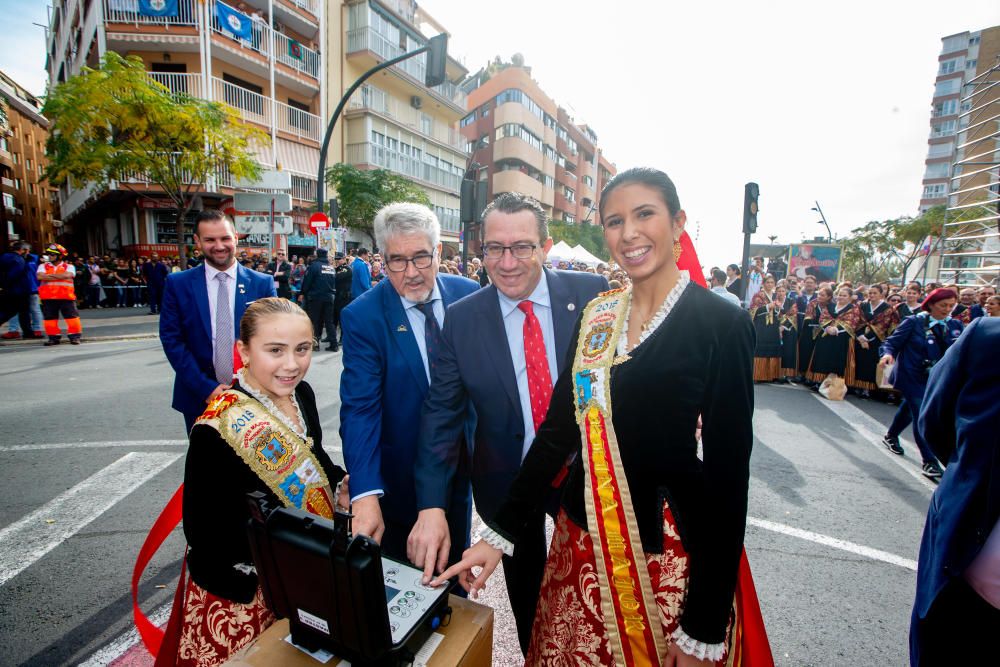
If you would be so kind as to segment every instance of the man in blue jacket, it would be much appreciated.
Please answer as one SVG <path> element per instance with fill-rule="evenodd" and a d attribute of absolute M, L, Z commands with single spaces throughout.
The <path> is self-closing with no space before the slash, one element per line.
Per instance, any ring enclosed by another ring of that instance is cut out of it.
<path fill-rule="evenodd" d="M 371 277 L 371 270 L 368 262 L 370 255 L 368 250 L 362 247 L 358 249 L 357 254 L 351 265 L 352 275 L 351 295 L 352 299 L 356 299 L 367 291 L 372 288 Z"/>
<path fill-rule="evenodd" d="M 986 664 L 997 658 L 993 642 L 1000 625 L 1000 432 L 997 427 L 1000 422 L 1000 364 L 995 355 L 1000 346 L 1000 318 L 980 318 L 973 321 L 930 373 L 926 394 L 915 429 L 947 466 L 930 506 L 921 543 L 917 575 L 917 587 L 911 622 L 910 648 L 911 666 Z"/>
<path fill-rule="evenodd" d="M 493 517 L 517 474 L 547 408 L 553 384 L 566 363 L 576 322 L 585 305 L 609 285 L 602 276 L 583 272 L 545 270 L 546 254 L 551 247 L 546 214 L 539 203 L 526 195 L 507 193 L 499 195 L 484 211 L 482 225 L 484 262 L 493 283 L 451 307 L 445 325 L 443 350 L 425 405 L 419 431 L 420 443 L 416 469 L 418 520 L 410 536 L 410 559 L 424 571 L 427 580 L 449 562 L 445 520 L 451 518 L 445 501 L 462 452 L 454 443 L 467 403 L 472 405 L 477 416 L 472 466 L 472 488 L 478 513 L 486 519 Z M 505 579 L 523 653 L 527 651 L 546 558 L 543 512 L 529 518 L 511 557 L 503 557 Z"/>
<path fill-rule="evenodd" d="M 277 295 L 273 277 L 246 268 L 236 262 L 236 232 L 232 222 L 222 211 L 206 210 L 198 214 L 195 223 L 195 240 L 204 254 L 204 263 L 198 267 L 171 274 L 166 279 L 159 324 L 160 338 L 165 353 L 176 374 L 173 393 L 172 407 L 183 414 L 187 432 L 191 430 L 195 421 L 217 395 L 232 385 L 234 345 L 239 336 L 239 322 L 248 304 L 257 299 Z"/>
<path fill-rule="evenodd" d="M 30 317 L 31 280 L 28 274 L 28 267 L 26 259 L 30 246 L 27 242 L 15 241 L 11 245 L 8 251 L 0 255 L 0 327 L 14 316 L 18 316 L 21 330 L 25 332 L 32 332 Z"/>
<path fill-rule="evenodd" d="M 447 323 L 446 309 L 459 299 L 478 290 L 478 284 L 468 279 L 438 272 L 441 250 L 439 221 L 431 210 L 419 204 L 399 203 L 382 208 L 374 220 L 375 234 L 385 258 L 388 278 L 356 298 L 340 313 L 343 336 L 343 371 L 341 375 L 341 437 L 352 497 L 354 533 L 369 535 L 381 543 L 383 552 L 398 560 L 406 560 L 406 540 L 417 516 L 414 468 L 421 408 L 441 351 L 441 326 Z M 453 482 L 443 500 L 450 513 L 445 532 L 451 535 L 452 557 L 459 557 L 468 544 L 471 516 L 467 455 L 459 455 Z M 461 425 L 451 443 L 460 448 L 465 447 Z M 471 416 L 463 409 L 462 421 L 471 436 Z"/>

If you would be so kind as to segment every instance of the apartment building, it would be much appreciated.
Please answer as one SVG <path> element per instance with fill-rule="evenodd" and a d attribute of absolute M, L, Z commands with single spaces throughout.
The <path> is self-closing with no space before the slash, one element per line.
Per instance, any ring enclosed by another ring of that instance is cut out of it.
<path fill-rule="evenodd" d="M 949 194 L 956 189 L 951 187 L 952 165 L 958 158 L 958 136 L 969 124 L 968 112 L 971 107 L 969 103 L 962 103 L 966 83 L 994 65 L 997 54 L 995 49 L 983 49 L 982 43 L 985 36 L 988 44 L 1000 36 L 1000 25 L 979 31 L 959 33 L 942 38 L 942 48 L 938 59 L 939 65 L 933 93 L 925 173 L 922 181 L 923 189 L 919 205 L 922 212 L 934 206 L 947 204 Z"/>
<path fill-rule="evenodd" d="M 551 219 L 573 223 L 598 223 L 598 196 L 604 185 L 616 172 L 614 164 L 603 155 L 596 132 L 587 125 L 577 124 L 567 111 L 545 93 L 531 77 L 529 69 L 520 64 L 494 63 L 470 77 L 464 87 L 468 92 L 468 112 L 460 122 L 460 130 L 472 146 L 471 159 L 481 165 L 480 176 L 488 178 L 488 192 L 491 199 L 496 193 L 515 191 L 531 195 L 540 201 Z"/>
<path fill-rule="evenodd" d="M 47 165 L 45 145 L 48 134 L 48 122 L 41 114 L 42 103 L 37 98 L 4 73 L 0 71 L 0 98 L 4 102 L 7 118 L 6 127 L 0 126 L 0 190 L 2 194 L 2 206 L 0 210 L 0 225 L 6 227 L 6 239 L 29 241 L 36 252 L 45 245 L 59 239 L 61 222 L 58 218 L 55 190 L 42 178 Z"/>
<path fill-rule="evenodd" d="M 406 60 L 376 74 L 352 95 L 332 138 L 328 165 L 338 160 L 366 169 L 384 168 L 403 176 L 425 190 L 442 224 L 443 255 L 458 254 L 460 241 L 460 184 L 468 163 L 467 142 L 456 128 L 466 109 L 464 94 L 458 85 L 469 72 L 455 59 L 448 57 L 445 82 L 433 88 L 425 87 L 426 54 Z M 327 109 L 334 109 L 343 94 L 363 73 L 378 64 L 426 44 L 428 38 L 446 30 L 411 0 L 349 0 L 327 3 L 327 52 L 341 54 L 338 63 L 331 59 L 327 90 Z M 347 247 L 370 246 L 373 240 L 352 229 L 346 237 Z"/>
<path fill-rule="evenodd" d="M 178 0 L 177 16 L 152 16 L 139 0 L 56 0 L 50 9 L 47 63 L 50 87 L 60 83 L 87 66 L 96 68 L 107 51 L 141 57 L 151 77 L 172 90 L 228 104 L 237 109 L 243 119 L 264 131 L 272 141 L 258 148 L 256 157 L 264 169 L 279 168 L 291 174 L 295 234 L 273 240 L 274 245 L 287 245 L 291 253 L 307 251 L 317 243 L 307 227 L 308 212 L 314 207 L 320 143 L 322 139 L 326 78 L 321 47 L 326 43 L 322 0 Z M 158 188 L 136 177 L 126 185 L 114 182 L 101 192 L 86 184 L 63 186 L 59 192 L 63 218 L 75 239 L 76 250 L 95 253 L 111 251 L 126 255 L 175 252 L 177 240 L 172 204 L 158 193 Z M 235 185 L 230 175 L 218 172 L 196 188 L 204 207 L 231 208 Z M 253 26 L 240 37 L 226 19 L 234 12 L 251 19 Z M 192 243 L 194 213 L 190 216 L 183 242 Z"/>

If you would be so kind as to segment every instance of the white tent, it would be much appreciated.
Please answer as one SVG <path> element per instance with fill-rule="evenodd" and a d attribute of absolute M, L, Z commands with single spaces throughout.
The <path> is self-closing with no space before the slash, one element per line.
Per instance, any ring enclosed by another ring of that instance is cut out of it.
<path fill-rule="evenodd" d="M 556 264 L 560 261 L 574 261 L 575 250 L 564 241 L 559 241 L 552 246 L 547 255 L 547 259 L 554 264 Z"/>
<path fill-rule="evenodd" d="M 580 245 L 577 245 L 572 248 L 574 255 L 574 261 L 586 263 L 588 267 L 596 268 L 598 264 L 607 262 L 595 256 Z"/>

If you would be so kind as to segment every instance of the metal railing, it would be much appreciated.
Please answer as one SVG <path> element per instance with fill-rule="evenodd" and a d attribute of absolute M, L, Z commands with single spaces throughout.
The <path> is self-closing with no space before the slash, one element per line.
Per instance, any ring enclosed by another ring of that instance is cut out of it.
<path fill-rule="evenodd" d="M 159 25 L 167 27 L 172 25 L 183 26 L 198 26 L 198 0 L 177 0 L 178 8 L 178 15 L 165 17 L 147 16 L 139 13 L 139 0 L 103 0 L 105 23 L 121 23 L 139 25 Z"/>
<path fill-rule="evenodd" d="M 274 49 L 275 60 L 289 67 L 318 78 L 320 65 L 320 57 L 317 52 L 279 32 L 274 32 L 274 38 L 275 42 Z"/>
<path fill-rule="evenodd" d="M 275 125 L 277 130 L 289 133 L 302 138 L 307 138 L 318 142 L 322 141 L 324 128 L 319 116 L 296 108 L 284 103 L 276 101 L 276 120 Z"/>
<path fill-rule="evenodd" d="M 251 40 L 243 39 L 237 36 L 230 31 L 220 21 L 217 13 L 213 9 L 212 14 L 212 28 L 214 32 L 234 40 L 245 47 L 250 49 L 264 56 L 268 56 L 270 52 L 270 37 L 269 33 L 270 29 L 266 24 L 260 21 L 253 21 L 251 28 Z M 230 7 L 235 12 L 243 13 L 236 9 Z"/>
<path fill-rule="evenodd" d="M 383 60 L 388 60 L 403 54 L 404 50 L 370 27 L 365 27 L 352 29 L 347 31 L 347 54 L 368 50 L 373 52 Z M 403 61 L 392 67 L 397 70 L 406 74 L 413 79 L 422 87 L 425 79 L 426 67 L 426 54 L 421 54 Z M 464 110 L 466 106 L 466 94 L 450 81 L 446 81 L 440 85 L 428 89 L 443 99 L 459 107 Z"/>
<path fill-rule="evenodd" d="M 353 95 L 349 101 L 347 109 L 352 110 L 369 110 L 392 119 L 418 133 L 433 140 L 446 144 L 463 153 L 468 153 L 468 140 L 451 126 L 447 127 L 445 131 L 426 133 L 417 110 L 401 102 L 384 91 L 374 86 L 366 84 Z M 443 128 L 443 123 L 435 123 L 435 128 Z"/>
<path fill-rule="evenodd" d="M 291 194 L 293 198 L 313 202 L 316 197 L 316 180 L 293 174 L 291 178 Z"/>
<path fill-rule="evenodd" d="M 213 96 L 216 101 L 224 102 L 237 110 L 243 119 L 267 126 L 271 125 L 271 99 L 265 96 L 225 81 L 216 77 L 212 77 L 213 91 Z"/>
<path fill-rule="evenodd" d="M 185 95 L 191 97 L 203 98 L 204 94 L 202 90 L 202 75 L 200 74 L 153 72 L 148 72 L 149 77 L 168 88 L 174 96 Z"/>
<path fill-rule="evenodd" d="M 419 179 L 427 183 L 439 186 L 456 193 L 459 191 L 461 177 L 457 175 L 426 163 L 421 160 L 369 142 L 347 144 L 346 157 L 347 161 L 353 164 L 368 164 L 384 168 L 406 176 Z"/>
<path fill-rule="evenodd" d="M 300 8 L 318 17 L 321 6 L 319 0 L 285 0 L 285 2 Z"/>

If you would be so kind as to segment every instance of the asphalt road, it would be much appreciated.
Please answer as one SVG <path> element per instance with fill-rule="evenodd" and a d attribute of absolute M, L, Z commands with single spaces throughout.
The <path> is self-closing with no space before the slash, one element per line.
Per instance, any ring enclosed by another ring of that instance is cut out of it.
<path fill-rule="evenodd" d="M 0 665 L 107 664 L 132 643 L 129 583 L 136 554 L 155 516 L 182 480 L 184 451 L 182 418 L 169 407 L 173 374 L 155 339 L 119 342 L 96 342 L 77 347 L 8 346 L 0 349 L 0 460 L 0 480 L 7 502 L 0 507 Z M 906 458 L 893 457 L 876 443 L 895 408 L 852 398 L 836 405 L 798 387 L 763 386 L 758 388 L 747 547 L 776 661 L 781 665 L 904 664 L 919 539 L 932 487 L 920 477 L 915 447 L 905 433 Z M 319 352 L 308 377 L 318 393 L 327 449 L 339 463 L 342 459 L 337 438 L 340 354 Z M 147 611 L 159 609 L 169 600 L 184 547 L 179 528 L 161 549 L 140 586 L 140 600 Z M 511 618 L 499 595 L 503 584 L 494 580 L 487 601 L 497 606 L 495 664 L 515 664 Z"/>

